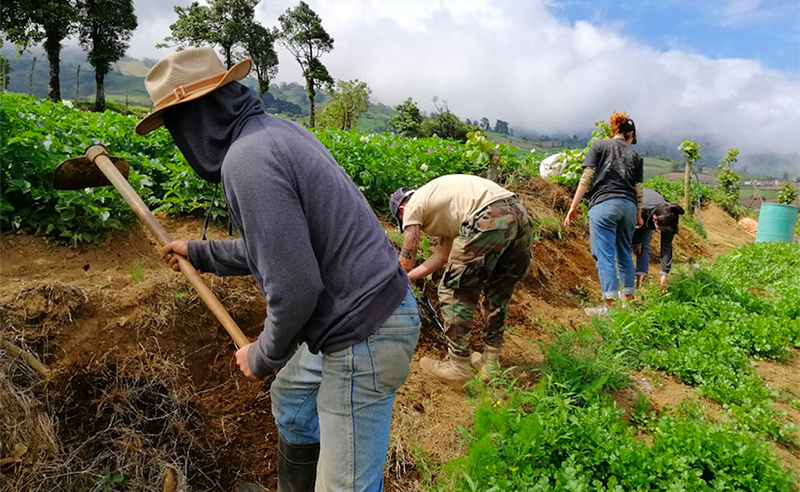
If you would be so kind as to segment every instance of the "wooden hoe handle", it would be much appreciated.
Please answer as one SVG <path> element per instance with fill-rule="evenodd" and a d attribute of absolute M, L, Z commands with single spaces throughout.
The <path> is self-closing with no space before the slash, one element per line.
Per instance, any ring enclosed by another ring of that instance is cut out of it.
<path fill-rule="evenodd" d="M 108 157 L 108 153 L 104 147 L 99 145 L 95 145 L 86 150 L 86 155 L 103 173 L 118 191 L 140 219 L 155 236 L 159 243 L 163 246 L 173 241 L 168 234 L 128 182 L 121 174 Z M 215 295 L 205 283 L 191 263 L 184 256 L 172 253 L 178 260 L 180 270 L 207 306 L 212 312 L 232 338 L 236 345 L 240 348 L 250 343 L 228 312 Z"/>

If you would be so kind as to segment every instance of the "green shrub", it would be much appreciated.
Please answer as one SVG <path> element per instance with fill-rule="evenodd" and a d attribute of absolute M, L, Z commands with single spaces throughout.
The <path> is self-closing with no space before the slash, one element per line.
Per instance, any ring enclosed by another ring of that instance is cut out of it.
<path fill-rule="evenodd" d="M 779 191 L 778 198 L 777 196 L 778 203 L 790 205 L 797 199 L 798 194 L 794 184 L 787 182 L 783 182 Z"/>

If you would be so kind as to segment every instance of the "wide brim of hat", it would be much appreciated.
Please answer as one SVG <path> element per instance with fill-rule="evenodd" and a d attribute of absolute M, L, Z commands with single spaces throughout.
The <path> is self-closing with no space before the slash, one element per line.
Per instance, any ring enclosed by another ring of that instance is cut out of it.
<path fill-rule="evenodd" d="M 213 86 L 204 89 L 190 95 L 182 99 L 150 113 L 136 125 L 135 130 L 138 135 L 145 135 L 164 125 L 163 118 L 163 113 L 174 106 L 195 100 L 231 82 L 237 81 L 242 79 L 250 73 L 252 64 L 252 60 L 248 58 L 237 63 L 230 68 L 220 82 Z"/>

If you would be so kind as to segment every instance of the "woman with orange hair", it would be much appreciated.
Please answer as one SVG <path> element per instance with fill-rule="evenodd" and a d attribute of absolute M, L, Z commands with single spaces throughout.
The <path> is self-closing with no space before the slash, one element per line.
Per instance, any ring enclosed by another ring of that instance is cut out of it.
<path fill-rule="evenodd" d="M 590 241 L 592 254 L 595 259 L 605 305 L 598 310 L 586 310 L 592 314 L 605 312 L 619 296 L 619 284 L 622 284 L 622 294 L 631 301 L 635 291 L 635 271 L 631 253 L 632 240 L 635 229 L 642 225 L 643 181 L 643 160 L 633 146 L 637 142 L 634 121 L 624 113 L 615 113 L 611 115 L 612 138 L 595 142 L 589 150 L 583 165 L 584 171 L 564 223 L 568 226 L 577 216 L 581 201 L 590 187 L 591 193 L 589 204 Z"/>

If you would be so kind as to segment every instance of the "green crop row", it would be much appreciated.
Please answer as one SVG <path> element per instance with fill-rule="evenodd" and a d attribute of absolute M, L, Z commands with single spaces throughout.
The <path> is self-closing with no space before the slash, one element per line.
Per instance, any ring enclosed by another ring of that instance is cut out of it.
<path fill-rule="evenodd" d="M 102 113 L 88 113 L 60 104 L 21 95 L 2 93 L 0 97 L 0 164 L 2 171 L 2 187 L 0 191 L 0 225 L 4 231 L 21 230 L 45 235 L 56 242 L 73 244 L 104 241 L 110 231 L 123 227 L 135 221 L 135 217 L 116 191 L 110 187 L 73 191 L 58 191 L 53 188 L 53 172 L 62 160 L 80 155 L 92 144 L 103 144 L 114 154 L 126 159 L 131 165 L 130 183 L 151 208 L 179 214 L 202 213 L 211 197 L 214 188 L 195 176 L 165 130 L 161 129 L 146 137 L 137 136 L 133 130 L 137 119 L 109 111 Z M 225 214 L 224 208 L 217 208 L 217 214 Z"/>
<path fill-rule="evenodd" d="M 611 322 L 599 325 L 603 335 L 618 352 L 627 354 L 632 365 L 661 370 L 678 376 L 682 382 L 696 387 L 705 395 L 719 402 L 741 426 L 795 449 L 799 444 L 794 434 L 797 429 L 779 412 L 774 409 L 775 391 L 766 386 L 752 366 L 752 359 L 783 359 L 791 356 L 790 347 L 800 347 L 800 255 L 800 246 L 781 243 L 767 243 L 746 246 L 720 258 L 715 265 L 677 276 L 672 282 L 667 296 L 650 292 L 642 308 L 617 314 Z"/>
<path fill-rule="evenodd" d="M 0 226 L 5 231 L 21 230 L 45 235 L 53 241 L 64 243 L 102 242 L 110 232 L 134 222 L 135 218 L 113 188 L 72 191 L 57 191 L 52 188 L 52 178 L 56 165 L 62 160 L 82 154 L 91 144 L 104 144 L 112 153 L 128 160 L 131 165 L 130 183 L 151 208 L 177 215 L 202 215 L 212 198 L 214 187 L 200 179 L 190 168 L 165 129 L 160 129 L 145 137 L 137 136 L 133 130 L 138 118 L 109 111 L 102 113 L 85 112 L 63 104 L 5 92 L 0 95 L 0 157 L 2 177 L 0 208 Z M 417 187 L 440 175 L 455 173 L 482 173 L 484 169 L 467 158 L 464 143 L 437 138 L 410 139 L 388 134 L 369 135 L 332 130 L 322 130 L 316 133 L 379 214 L 388 212 L 388 195 L 401 186 Z M 501 173 L 521 175 L 536 172 L 538 159 L 535 155 L 517 156 L 513 147 L 500 144 Z M 228 217 L 221 192 L 215 201 L 215 220 Z"/>
<path fill-rule="evenodd" d="M 469 454 L 438 468 L 425 462 L 426 477 L 433 490 L 502 491 L 785 491 L 797 490 L 797 476 L 782 468 L 766 436 L 796 450 L 794 430 L 771 406 L 777 396 L 751 368 L 752 358 L 784 358 L 800 341 L 800 278 L 800 247 L 784 244 L 756 244 L 725 255 L 714 265 L 674 279 L 669 294 L 649 293 L 642 307 L 612 314 L 612 318 L 576 331 L 563 329 L 550 344 L 543 345 L 546 361 L 540 366 L 508 370 L 484 384 L 477 380 L 470 383 L 477 405 L 471 430 L 462 429 Z M 607 393 L 631 384 L 629 369 L 647 367 L 675 374 L 727 408 L 727 416 L 716 422 L 709 419 L 701 402 L 689 400 L 676 407 L 655 411 L 641 392 L 627 417 Z M 511 376 L 534 370 L 541 375 L 537 385 L 527 389 Z"/>

